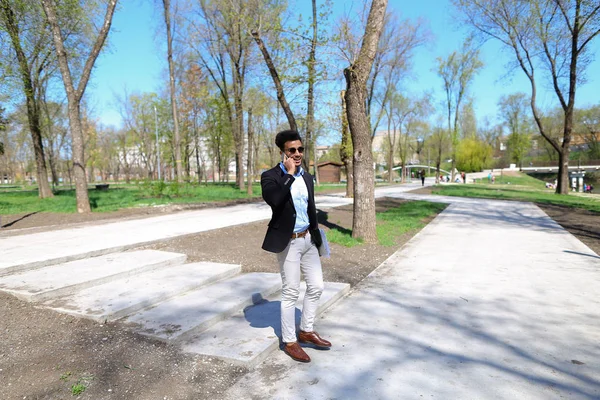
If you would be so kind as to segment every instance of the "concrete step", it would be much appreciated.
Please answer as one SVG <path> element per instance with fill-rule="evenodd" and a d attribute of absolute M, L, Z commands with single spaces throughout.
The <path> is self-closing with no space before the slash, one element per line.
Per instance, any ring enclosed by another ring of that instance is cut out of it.
<path fill-rule="evenodd" d="M 118 252 L 180 236 L 193 234 L 214 229 L 257 221 L 270 218 L 271 214 L 270 207 L 265 203 L 258 202 L 228 207 L 222 211 L 209 208 L 200 210 L 171 213 L 159 216 L 127 220 L 113 220 L 109 222 L 97 222 L 93 225 L 70 227 L 65 229 L 4 237 L 0 237 L 0 276 L 19 271 L 35 268 Z"/>
<path fill-rule="evenodd" d="M 165 341 L 176 340 L 182 340 L 187 336 L 206 329 L 256 301 L 272 294 L 281 289 L 281 279 L 279 273 L 248 273 L 213 284 L 163 302 L 156 306 L 127 317 L 124 322 L 132 325 L 138 333 Z"/>
<path fill-rule="evenodd" d="M 271 352 L 279 347 L 279 339 L 281 335 L 280 318 L 280 291 L 263 301 L 249 307 L 203 332 L 192 335 L 181 342 L 184 351 L 214 357 L 238 365 L 253 368 L 265 359 Z M 317 313 L 321 313 L 348 293 L 350 285 L 342 283 L 332 283 L 326 282 Z M 306 286 L 302 282 L 302 288 L 297 307 L 301 311 Z M 297 313 L 297 326 L 300 322 L 300 313 Z M 322 332 L 324 337 L 327 338 L 327 332 Z M 331 342 L 336 342 L 334 337 Z"/>
<path fill-rule="evenodd" d="M 71 294 L 81 290 L 140 273 L 181 264 L 185 262 L 187 256 L 183 254 L 152 250 L 141 250 L 122 253 L 117 253 L 81 260 L 74 261 L 19 273 L 11 275 L 0 277 L 0 290 L 11 294 L 26 301 L 43 301 Z"/>
<path fill-rule="evenodd" d="M 168 268 L 127 277 L 114 281 L 82 290 L 71 295 L 48 301 L 44 305 L 61 312 L 102 322 L 121 318 L 181 294 L 238 274 L 241 270 L 241 265 L 226 264 L 207 262 L 197 262 Z"/>

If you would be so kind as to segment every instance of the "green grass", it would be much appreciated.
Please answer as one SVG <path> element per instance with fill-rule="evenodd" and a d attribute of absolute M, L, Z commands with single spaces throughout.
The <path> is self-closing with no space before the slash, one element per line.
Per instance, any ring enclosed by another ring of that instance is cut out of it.
<path fill-rule="evenodd" d="M 571 193 L 567 195 L 563 195 L 555 194 L 553 189 L 549 189 L 545 188 L 545 182 L 528 176 L 524 174 L 520 174 L 517 176 L 505 176 L 496 178 L 496 184 L 487 183 L 487 179 L 483 179 L 481 183 L 471 184 L 441 185 L 434 187 L 433 192 L 435 194 L 449 196 L 483 198 L 524 201 L 542 204 L 549 204 L 584 209 L 596 212 L 600 212 L 600 197 L 588 194 L 578 193 Z"/>
<path fill-rule="evenodd" d="M 220 183 L 203 185 L 154 182 L 147 182 L 139 184 L 119 185 L 111 184 L 109 190 L 101 191 L 91 186 L 88 192 L 91 207 L 93 212 L 107 212 L 125 208 L 151 206 L 178 203 L 193 203 L 224 202 L 238 199 L 257 198 L 261 196 L 260 184 L 253 185 L 253 196 L 248 196 L 247 192 L 235 188 L 234 184 Z M 76 206 L 75 189 L 60 189 L 55 192 L 54 198 L 46 199 L 39 199 L 37 190 L 17 190 L 0 192 L 0 214 L 15 214 L 37 212 L 71 213 L 76 212 Z"/>
<path fill-rule="evenodd" d="M 121 183 L 111 183 L 108 190 L 96 190 L 94 183 L 90 183 L 88 193 L 92 212 L 108 212 L 126 208 L 183 203 L 189 204 L 198 203 L 223 202 L 252 198 L 257 200 L 261 198 L 261 188 L 259 183 L 253 184 L 253 195 L 249 196 L 246 190 L 241 191 L 235 187 L 234 183 L 180 184 L 173 182 L 168 183 L 155 181 L 142 181 L 138 183 L 125 184 Z M 75 190 L 65 186 L 55 187 L 55 197 L 50 199 L 39 199 L 36 186 L 28 186 L 9 185 L 4 189 L 0 190 L 0 214 L 20 214 L 38 212 L 71 213 L 76 212 L 76 205 Z M 323 184 L 315 188 L 316 193 L 335 192 L 345 192 L 345 184 Z"/>
<path fill-rule="evenodd" d="M 376 227 L 379 244 L 386 246 L 392 246 L 396 244 L 399 237 L 408 232 L 418 230 L 425 226 L 425 219 L 441 212 L 446 206 L 445 204 L 433 203 L 422 201 L 411 201 L 394 208 L 376 214 Z M 328 242 L 335 243 L 348 247 L 352 247 L 361 244 L 363 240 L 351 238 L 352 232 L 348 230 L 342 230 L 335 228 L 327 232 Z"/>

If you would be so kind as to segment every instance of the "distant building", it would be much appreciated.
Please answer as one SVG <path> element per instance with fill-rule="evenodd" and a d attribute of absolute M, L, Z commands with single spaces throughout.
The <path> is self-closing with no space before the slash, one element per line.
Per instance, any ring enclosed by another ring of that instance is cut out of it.
<path fill-rule="evenodd" d="M 319 181 L 322 183 L 341 183 L 341 171 L 344 163 L 335 162 L 331 161 L 328 161 L 317 164 L 319 177 Z"/>
<path fill-rule="evenodd" d="M 319 159 L 328 152 L 331 148 L 331 146 L 321 145 L 322 146 L 317 145 L 316 148 L 316 155 L 317 159 Z"/>
<path fill-rule="evenodd" d="M 373 160 L 375 164 L 387 166 L 388 160 L 388 151 L 389 145 L 388 130 L 377 130 L 372 140 L 372 146 Z M 394 143 L 396 144 L 396 150 L 394 154 L 394 163 L 397 167 L 401 162 L 401 159 L 398 153 L 398 143 L 402 136 L 400 130 L 396 130 L 389 134 L 389 136 L 393 136 Z M 405 162 L 406 165 L 419 163 L 419 155 L 415 152 L 410 151 L 407 155 L 407 159 Z M 412 137 L 413 143 L 416 143 L 416 139 Z"/>

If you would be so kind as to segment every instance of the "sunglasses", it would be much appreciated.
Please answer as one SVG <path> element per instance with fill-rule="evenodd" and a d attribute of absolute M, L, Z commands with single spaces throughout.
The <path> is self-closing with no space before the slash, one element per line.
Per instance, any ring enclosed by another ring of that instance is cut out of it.
<path fill-rule="evenodd" d="M 300 147 L 296 148 L 292 147 L 285 150 L 285 151 L 290 153 L 291 154 L 295 154 L 297 150 L 300 153 L 304 153 L 304 147 Z"/>

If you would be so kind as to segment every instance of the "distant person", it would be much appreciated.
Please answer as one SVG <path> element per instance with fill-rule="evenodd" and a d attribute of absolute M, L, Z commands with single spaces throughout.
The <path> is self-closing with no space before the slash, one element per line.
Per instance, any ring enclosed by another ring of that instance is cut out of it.
<path fill-rule="evenodd" d="M 488 174 L 488 182 L 491 182 L 492 178 L 492 174 L 490 171 Z"/>
<path fill-rule="evenodd" d="M 466 182 L 466 175 L 464 171 L 462 172 L 461 173 L 461 177 L 464 185 Z"/>
<path fill-rule="evenodd" d="M 299 132 L 292 130 L 286 130 L 276 134 L 275 143 L 281 152 L 282 162 L 261 175 L 262 197 L 272 209 L 272 216 L 261 248 L 277 255 L 282 281 L 282 290 L 280 311 L 283 351 L 293 359 L 302 362 L 310 362 L 310 358 L 298 343 L 310 343 L 319 348 L 330 348 L 332 343 L 320 337 L 313 329 L 315 317 L 324 285 L 322 269 L 318 249 L 321 243 L 314 197 L 314 184 L 313 177 L 301 167 L 304 149 Z M 299 296 L 301 275 L 303 275 L 307 285 L 300 325 L 300 331 L 296 334 L 296 303 Z"/>
<path fill-rule="evenodd" d="M 424 186 L 425 178 L 425 173 L 424 169 L 422 169 L 419 174 L 422 184 L 422 186 Z"/>

